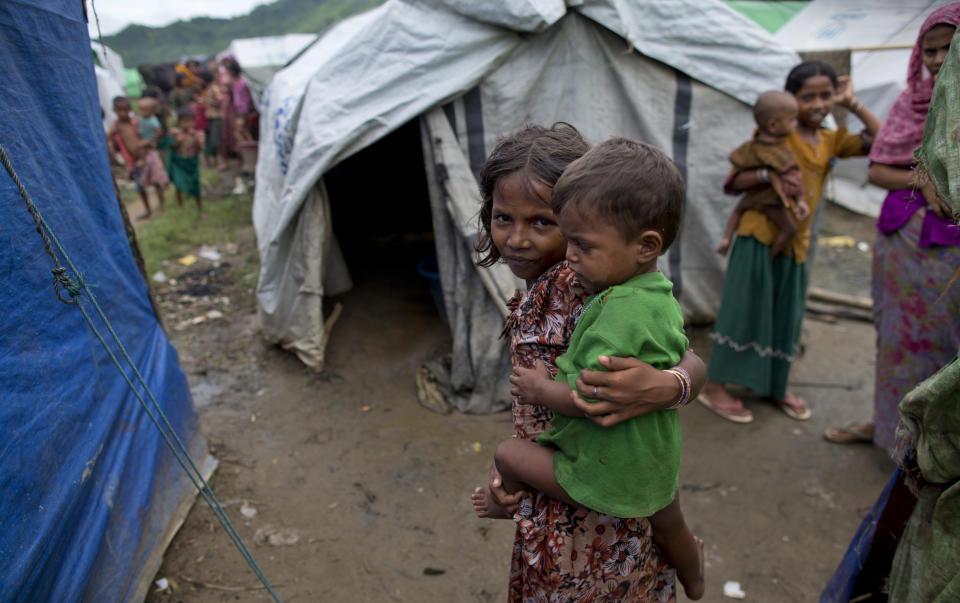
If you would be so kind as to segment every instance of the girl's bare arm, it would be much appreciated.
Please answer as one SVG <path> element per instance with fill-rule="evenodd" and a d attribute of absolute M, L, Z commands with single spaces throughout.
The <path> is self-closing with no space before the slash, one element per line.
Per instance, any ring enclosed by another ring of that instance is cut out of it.
<path fill-rule="evenodd" d="M 729 188 L 736 191 L 741 191 L 766 183 L 759 178 L 760 169 L 748 169 L 739 171 L 729 183 Z"/>
<path fill-rule="evenodd" d="M 584 416 L 601 426 L 608 427 L 629 419 L 669 407 L 677 402 L 682 392 L 679 381 L 673 374 L 658 370 L 646 363 L 634 358 L 601 357 L 600 362 L 608 371 L 595 371 L 583 370 L 576 382 L 577 388 L 574 403 Z M 695 398 L 706 382 L 706 366 L 696 353 L 688 349 L 678 366 L 686 371 L 690 378 L 691 388 L 689 399 Z M 598 402 L 588 402 L 583 398 L 596 398 Z"/>
<path fill-rule="evenodd" d="M 868 170 L 868 181 L 877 186 L 889 190 L 897 190 L 913 188 L 913 171 L 879 163 L 873 163 Z"/>

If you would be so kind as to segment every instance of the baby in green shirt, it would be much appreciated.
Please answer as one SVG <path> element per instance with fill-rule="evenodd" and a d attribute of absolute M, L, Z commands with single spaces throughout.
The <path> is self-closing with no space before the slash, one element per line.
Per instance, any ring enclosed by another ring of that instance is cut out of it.
<path fill-rule="evenodd" d="M 494 462 L 508 493 L 533 487 L 556 499 L 621 518 L 650 517 L 655 541 L 673 565 L 689 599 L 700 599 L 704 590 L 702 544 L 687 528 L 677 498 L 682 438 L 676 410 L 660 410 L 604 429 L 583 416 L 573 402 L 572 390 L 581 369 L 604 370 L 597 360 L 599 355 L 635 357 L 663 370 L 677 364 L 687 348 L 681 309 L 673 296 L 671 283 L 657 268 L 657 258 L 669 248 L 679 230 L 684 199 L 684 182 L 677 167 L 659 148 L 616 137 L 599 145 L 568 166 L 552 191 L 551 205 L 567 243 L 566 260 L 584 286 L 596 294 L 586 302 L 566 353 L 556 359 L 558 373 L 554 381 L 541 363 L 536 369 L 516 368 L 512 377 L 513 392 L 522 402 L 538 403 L 553 410 L 552 425 L 535 443 L 514 438 L 498 445 Z M 496 500 L 488 490 L 484 500 L 474 501 L 479 514 L 498 516 Z"/>

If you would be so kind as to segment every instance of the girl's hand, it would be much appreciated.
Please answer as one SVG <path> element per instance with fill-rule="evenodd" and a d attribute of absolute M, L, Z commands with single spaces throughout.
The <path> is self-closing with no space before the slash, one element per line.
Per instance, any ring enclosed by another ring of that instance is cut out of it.
<path fill-rule="evenodd" d="M 514 367 L 509 380 L 511 384 L 511 394 L 519 399 L 519 403 L 524 404 L 534 404 L 541 396 L 539 392 L 539 385 L 544 381 L 548 382 L 552 381 L 550 374 L 542 360 L 538 359 L 533 369 L 528 369 L 521 367 Z"/>
<path fill-rule="evenodd" d="M 608 371 L 583 370 L 576 382 L 577 391 L 572 393 L 574 403 L 587 417 L 600 426 L 608 427 L 629 419 L 665 408 L 675 402 L 681 394 L 679 383 L 673 375 L 658 370 L 646 363 L 634 358 L 599 356 L 599 361 Z M 598 402 L 588 402 L 583 398 L 593 398 Z"/>
<path fill-rule="evenodd" d="M 835 103 L 849 109 L 854 99 L 852 80 L 848 74 L 837 78 L 838 82 L 835 97 Z"/>
<path fill-rule="evenodd" d="M 521 490 L 511 494 L 503 488 L 501 476 L 496 468 L 495 464 L 491 464 L 489 484 L 489 489 L 497 503 L 502 506 L 512 515 L 518 507 L 520 501 L 526 493 Z"/>

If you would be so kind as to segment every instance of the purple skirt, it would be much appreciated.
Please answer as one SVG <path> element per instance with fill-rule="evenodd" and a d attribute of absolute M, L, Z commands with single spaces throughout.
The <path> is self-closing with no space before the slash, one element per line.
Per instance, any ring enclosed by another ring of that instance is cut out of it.
<path fill-rule="evenodd" d="M 888 234 L 878 233 L 874 248 L 872 293 L 874 302 L 874 318 L 877 335 L 874 418 L 875 430 L 874 443 L 881 448 L 892 449 L 895 443 L 895 432 L 899 421 L 898 406 L 905 394 L 956 357 L 960 342 L 960 283 L 956 283 L 944 294 L 945 287 L 960 265 L 960 246 L 935 245 L 924 247 L 921 240 L 932 211 L 925 210 L 909 214 L 901 227 Z"/>

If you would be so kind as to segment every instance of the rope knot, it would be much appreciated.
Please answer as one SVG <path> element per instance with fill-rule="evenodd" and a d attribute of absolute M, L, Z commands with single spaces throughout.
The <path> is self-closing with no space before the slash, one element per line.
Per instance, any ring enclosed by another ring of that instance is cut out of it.
<path fill-rule="evenodd" d="M 54 285 L 55 291 L 60 301 L 70 304 L 78 304 L 77 299 L 82 291 L 82 283 L 77 283 L 66 273 L 66 269 L 61 266 L 58 266 L 51 270 L 54 277 Z M 71 299 L 64 298 L 60 291 L 60 287 L 67 291 Z"/>

